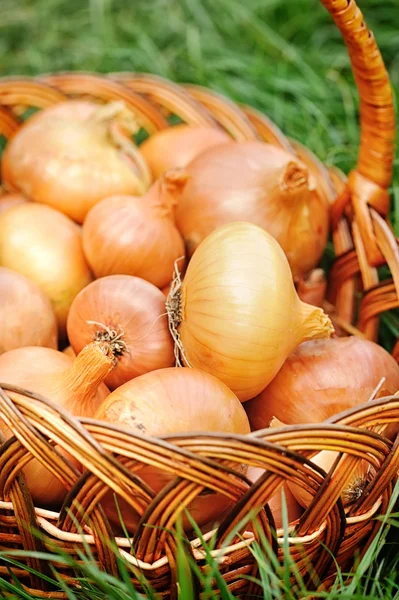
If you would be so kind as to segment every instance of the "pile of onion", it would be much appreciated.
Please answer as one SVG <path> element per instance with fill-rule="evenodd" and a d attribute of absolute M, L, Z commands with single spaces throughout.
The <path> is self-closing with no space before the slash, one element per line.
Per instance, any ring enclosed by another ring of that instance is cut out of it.
<path fill-rule="evenodd" d="M 179 124 L 158 132 L 151 136 L 140 145 L 140 150 L 147 162 L 155 179 L 161 176 L 166 170 L 178 167 L 184 167 L 200 154 L 206 150 L 223 143 L 231 141 L 231 137 L 223 130 L 217 127 L 192 126 L 185 124 Z"/>
<path fill-rule="evenodd" d="M 169 283 L 173 274 L 175 261 L 184 256 L 184 243 L 175 225 L 174 207 L 175 201 L 170 188 L 174 187 L 170 179 L 168 185 L 162 178 L 156 181 L 144 197 L 116 196 L 104 200 L 91 209 L 85 220 L 83 228 L 83 248 L 89 264 L 96 277 L 117 274 L 135 275 L 144 279 L 161 288 Z"/>
<path fill-rule="evenodd" d="M 49 206 L 28 202 L 5 212 L 0 217 L 0 265 L 18 272 L 35 282 L 51 301 L 58 323 L 60 335 L 64 335 L 67 315 L 72 302 L 78 292 L 93 279 L 83 253 L 80 228 L 67 217 Z"/>
<path fill-rule="evenodd" d="M 57 322 L 50 301 L 35 283 L 19 273 L 0 266 L 0 296 L 1 300 L 0 319 L 0 354 L 23 346 L 42 346 L 57 349 Z"/>
<path fill-rule="evenodd" d="M 170 434 L 201 431 L 246 434 L 250 431 L 248 420 L 242 405 L 232 391 L 217 379 L 206 373 L 196 369 L 170 368 L 154 371 L 130 381 L 110 394 L 96 411 L 95 418 L 107 421 L 115 425 L 126 427 L 141 435 L 162 436 Z M 217 492 L 198 496 L 187 508 L 199 526 L 216 521 L 232 504 L 230 499 Z M 157 493 L 172 480 L 172 476 L 155 467 L 147 466 L 137 471 L 138 475 Z M 134 533 L 139 521 L 139 515 L 122 499 L 118 497 L 118 503 L 124 524 L 129 532 Z M 116 528 L 121 523 L 112 493 L 110 493 L 101 503 L 108 517 Z M 192 529 L 185 518 L 185 528 Z"/>
<path fill-rule="evenodd" d="M 116 356 L 117 364 L 106 380 L 108 387 L 114 389 L 133 378 L 153 370 L 172 366 L 174 361 L 173 341 L 169 332 L 167 317 L 165 311 L 165 297 L 161 291 L 148 282 L 136 277 L 125 275 L 113 275 L 95 280 L 80 292 L 75 299 L 69 312 L 67 326 L 68 338 L 73 349 L 77 354 L 87 344 L 95 340 L 109 342 Z"/>
<path fill-rule="evenodd" d="M 295 347 L 305 340 L 328 337 L 332 334 L 333 330 L 330 320 L 321 309 L 301 302 L 297 296 L 287 258 L 276 240 L 267 232 L 253 224 L 238 222 L 221 227 L 206 238 L 195 252 L 188 266 L 183 282 L 175 281 L 167 299 L 169 325 L 184 364 L 204 370 L 217 377 L 232 389 L 241 401 L 249 400 L 262 391 L 272 380 Z"/>
<path fill-rule="evenodd" d="M 16 385 L 42 395 L 64 408 L 73 415 L 91 417 L 109 393 L 103 382 L 114 365 L 114 358 L 107 344 L 92 343 L 85 348 L 74 361 L 63 353 L 48 348 L 28 347 L 13 350 L 0 356 L 0 382 Z M 32 459 L 23 470 L 34 502 L 37 506 L 59 508 L 66 495 L 66 487 L 36 459 Z M 7 438 L 12 436 L 3 419 L 0 419 L 0 432 Z M 59 449 L 75 467 L 79 468 L 79 463 L 71 456 Z M 11 398 L 16 394 L 9 392 Z"/>
<path fill-rule="evenodd" d="M 274 379 L 258 396 L 244 405 L 254 431 L 268 427 L 273 417 L 289 425 L 303 423 L 320 423 L 338 413 L 367 402 L 380 382 L 384 378 L 383 388 L 387 395 L 396 393 L 399 388 L 399 366 L 391 355 L 376 343 L 356 337 L 345 337 L 308 341 L 298 346 L 288 358 Z"/>
<path fill-rule="evenodd" d="M 68 100 L 38 112 L 25 123 L 7 145 L 2 158 L 2 178 L 9 186 L 26 194 L 34 201 L 51 205 L 81 224 L 92 205 L 105 198 L 117 194 L 144 194 L 150 182 L 150 172 L 139 151 L 122 132 L 121 127 L 137 127 L 122 103 L 118 102 L 102 106 L 86 100 Z"/>
<path fill-rule="evenodd" d="M 295 156 L 280 148 L 262 142 L 255 141 L 239 143 L 232 142 L 219 145 L 202 153 L 182 170 L 182 176 L 187 182 L 179 195 L 176 217 L 177 225 L 184 239 L 190 257 L 203 239 L 219 226 L 236 221 L 248 221 L 261 227 L 275 237 L 285 252 L 295 278 L 305 274 L 317 265 L 326 245 L 329 225 L 329 202 L 304 163 Z"/>

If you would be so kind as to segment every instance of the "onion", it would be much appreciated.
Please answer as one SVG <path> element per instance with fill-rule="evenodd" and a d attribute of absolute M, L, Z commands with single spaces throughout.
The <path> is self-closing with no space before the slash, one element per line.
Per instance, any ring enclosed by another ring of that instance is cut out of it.
<path fill-rule="evenodd" d="M 278 374 L 260 395 L 245 405 L 253 429 L 262 429 L 268 426 L 274 416 L 287 424 L 310 423 L 320 423 L 338 413 L 367 402 L 384 376 L 385 380 L 383 386 L 387 394 L 394 394 L 399 388 L 399 366 L 390 354 L 374 342 L 355 337 L 309 341 L 301 344 L 287 359 Z"/>
<path fill-rule="evenodd" d="M 165 309 L 165 298 L 161 291 L 150 283 L 136 277 L 125 275 L 113 275 L 96 280 L 80 292 L 71 306 L 67 324 L 68 337 L 75 352 L 79 352 L 85 345 L 94 340 L 105 340 L 111 343 L 117 354 L 117 364 L 106 380 L 107 385 L 113 389 L 138 376 L 153 370 L 172 366 L 174 361 L 173 342 L 169 332 Z"/>
<path fill-rule="evenodd" d="M 206 236 L 219 226 L 236 221 L 248 221 L 263 228 L 275 237 L 287 255 L 294 277 L 303 275 L 317 265 L 326 245 L 329 226 L 329 203 L 316 184 L 316 180 L 300 160 L 283 149 L 262 142 L 255 141 L 238 143 L 233 142 L 215 147 L 202 153 L 181 172 L 187 182 L 180 194 L 176 213 L 177 225 L 184 239 L 190 256 Z"/>
<path fill-rule="evenodd" d="M 221 382 L 207 373 L 194 369 L 169 368 L 154 371 L 130 381 L 113 392 L 101 405 L 96 412 L 95 417 L 120 426 L 128 427 L 136 433 L 152 436 L 161 436 L 177 433 L 204 431 L 246 434 L 250 432 L 248 420 L 241 404 L 233 393 Z M 217 519 L 231 505 L 231 501 L 221 494 L 212 493 L 208 495 L 199 496 L 187 507 L 191 515 L 199 526 Z M 139 470 L 138 475 L 157 493 L 174 477 L 153 467 L 147 466 Z M 124 524 L 129 532 L 134 532 L 140 518 L 122 499 L 118 499 Z M 113 497 L 110 493 L 101 504 L 112 523 L 117 526 L 120 522 Z M 190 525 L 185 520 L 185 527 L 190 529 Z"/>
<path fill-rule="evenodd" d="M 0 264 L 24 275 L 36 283 L 51 300 L 58 323 L 60 334 L 64 334 L 68 310 L 76 294 L 93 279 L 83 254 L 80 228 L 64 215 L 50 207 L 29 202 L 4 213 L 0 217 Z"/>
<path fill-rule="evenodd" d="M 113 367 L 114 361 L 107 345 L 95 343 L 86 347 L 74 361 L 62 353 L 48 348 L 28 347 L 13 350 L 0 356 L 0 382 L 19 386 L 42 395 L 66 409 L 73 415 L 90 417 L 110 392 L 102 382 Z M 34 458 L 23 470 L 34 502 L 37 506 L 50 507 L 59 507 L 67 492 L 62 483 Z M 7 439 L 13 435 L 0 417 L 0 430 Z M 59 449 L 75 466 L 79 468 L 79 463 L 65 452 Z M 9 392 L 11 398 L 16 394 Z"/>
<path fill-rule="evenodd" d="M 57 322 L 50 301 L 35 283 L 18 273 L 0 266 L 0 295 L 1 299 L 0 322 L 0 354 L 24 346 L 42 346 L 57 349 Z"/>
<path fill-rule="evenodd" d="M 364 490 L 369 466 L 367 460 L 361 460 L 353 469 L 348 478 L 342 494 L 342 500 L 345 506 L 350 504 L 359 499 Z M 311 459 L 312 463 L 322 468 L 328 474 L 339 456 L 339 452 L 325 450 L 318 453 Z M 303 508 L 307 508 L 311 503 L 315 496 L 300 486 L 287 480 L 287 485 L 296 500 Z M 341 476 L 342 462 L 337 464 L 331 477 L 331 484 Z M 286 424 L 273 417 L 269 426 L 273 428 L 284 427 Z"/>
<path fill-rule="evenodd" d="M 89 209 L 100 200 L 115 194 L 143 194 L 148 186 L 148 168 L 136 147 L 119 133 L 116 127 L 118 118 L 124 117 L 123 125 L 130 125 L 123 110 L 123 104 L 118 102 L 103 106 L 84 100 L 69 100 L 45 109 L 30 118 L 7 145 L 2 160 L 2 177 L 9 185 L 22 191 L 35 201 L 51 205 L 78 222 L 82 222 Z"/>
<path fill-rule="evenodd" d="M 296 294 L 288 262 L 280 246 L 270 234 L 255 225 L 248 223 L 233 223 L 215 230 L 197 249 L 188 266 L 183 283 L 175 281 L 167 301 L 170 328 L 184 363 L 208 372 L 220 379 L 243 401 L 252 398 L 266 387 L 277 373 L 287 357 L 299 343 L 307 339 L 330 336 L 333 330 L 330 320 L 321 309 L 302 303 Z"/>
<path fill-rule="evenodd" d="M 76 356 L 76 354 L 73 349 L 70 345 L 68 346 L 62 350 L 62 353 L 72 358 L 75 358 Z"/>
<path fill-rule="evenodd" d="M 206 150 L 217 145 L 231 141 L 231 137 L 226 132 L 221 129 L 213 127 L 196 127 L 185 124 L 180 124 L 155 133 L 140 145 L 140 150 L 147 162 L 155 179 L 159 177 L 167 170 L 173 168 L 186 166 L 201 153 Z"/>
<path fill-rule="evenodd" d="M 184 243 L 174 223 L 174 207 L 173 200 L 168 188 L 162 180 L 158 180 L 152 187 L 145 198 L 126 196 L 116 196 L 104 200 L 91 209 L 85 220 L 83 228 L 83 247 L 88 262 L 96 277 L 117 274 L 135 275 L 148 281 L 161 288 L 171 280 L 175 261 L 184 255 Z"/>
<path fill-rule="evenodd" d="M 268 504 L 272 512 L 274 519 L 276 528 L 278 529 L 283 527 L 283 523 L 282 510 L 283 506 L 282 501 L 282 491 L 284 492 L 286 511 L 287 509 L 288 523 L 295 521 L 300 518 L 302 511 L 301 506 L 300 506 L 286 483 L 283 488 L 276 492 L 269 501 Z M 265 473 L 264 469 L 257 467 L 249 467 L 246 475 L 250 481 L 255 482 Z"/>
<path fill-rule="evenodd" d="M 27 198 L 19 193 L 6 193 L 0 196 L 0 215 L 11 208 L 27 202 Z"/>

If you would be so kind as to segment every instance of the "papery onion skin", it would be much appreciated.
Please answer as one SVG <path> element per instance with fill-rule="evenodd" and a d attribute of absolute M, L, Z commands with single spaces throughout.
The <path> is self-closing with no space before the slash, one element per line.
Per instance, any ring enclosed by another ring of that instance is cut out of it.
<path fill-rule="evenodd" d="M 83 253 L 80 228 L 67 217 L 49 206 L 28 202 L 3 213 L 0 217 L 0 264 L 18 272 L 35 282 L 50 299 L 57 318 L 60 336 L 64 335 L 67 315 L 72 301 L 79 291 L 93 279 Z"/>
<path fill-rule="evenodd" d="M 70 309 L 67 324 L 68 338 L 74 351 L 78 352 L 88 343 L 105 333 L 104 326 L 123 333 L 121 339 L 126 345 L 126 349 L 117 359 L 117 364 L 106 380 L 107 385 L 113 389 L 138 376 L 153 370 L 172 366 L 174 362 L 173 341 L 169 332 L 165 308 L 165 298 L 161 291 L 147 281 L 128 275 L 114 275 L 101 278 L 93 282 L 78 294 Z"/>
<path fill-rule="evenodd" d="M 6 193 L 0 196 L 0 215 L 10 209 L 25 203 L 28 202 L 28 199 L 20 193 Z"/>
<path fill-rule="evenodd" d="M 230 222 L 247 221 L 258 225 L 275 237 L 287 255 L 294 277 L 302 276 L 317 265 L 326 245 L 329 227 L 329 204 L 323 193 L 316 186 L 315 180 L 306 167 L 297 157 L 280 148 L 261 142 L 248 142 L 223 144 L 202 153 L 183 170 L 187 182 L 179 197 L 176 213 L 176 222 L 185 242 L 190 257 L 201 241 L 215 229 Z"/>
<path fill-rule="evenodd" d="M 168 190 L 164 188 L 163 182 L 159 180 L 152 187 L 146 197 L 116 196 L 103 200 L 91 209 L 85 220 L 83 227 L 83 246 L 86 258 L 96 277 L 102 277 L 115 274 L 122 274 L 138 276 L 161 288 L 169 282 L 173 274 L 175 262 L 185 254 L 184 243 L 174 223 L 174 209 Z"/>
<path fill-rule="evenodd" d="M 373 342 L 352 336 L 350 337 L 308 341 L 300 345 L 287 359 L 279 372 L 265 390 L 245 405 L 253 430 L 267 428 L 272 418 L 276 417 L 286 424 L 319 423 L 339 413 L 368 401 L 381 379 L 385 376 L 384 389 L 392 394 L 399 390 L 399 366 L 390 354 L 380 346 Z"/>
<path fill-rule="evenodd" d="M 283 521 L 282 510 L 283 506 L 282 501 L 282 489 L 284 494 L 288 519 L 288 523 L 291 523 L 299 519 L 303 511 L 300 505 L 297 501 L 286 483 L 269 501 L 268 504 L 272 512 L 277 530 L 284 527 Z M 246 476 L 250 481 L 255 482 L 265 473 L 264 469 L 257 467 L 249 466 Z"/>
<path fill-rule="evenodd" d="M 321 309 L 304 304 L 298 298 L 295 290 L 289 265 L 282 249 L 271 235 L 255 225 L 248 223 L 232 223 L 218 229 L 204 240 L 193 256 L 189 264 L 181 287 L 178 311 L 173 306 L 174 297 L 169 296 L 167 305 L 171 329 L 176 328 L 183 361 L 187 365 L 205 370 L 220 379 L 233 390 L 241 401 L 249 400 L 265 388 L 281 367 L 285 359 L 302 340 L 320 337 L 329 337 L 333 330 L 331 322 Z"/>
<path fill-rule="evenodd" d="M 18 273 L 4 267 L 0 267 L 0 296 L 1 300 L 0 319 L 0 354 L 24 346 L 42 346 L 57 349 L 57 321 L 49 299 L 33 281 Z"/>
<path fill-rule="evenodd" d="M 231 142 L 231 138 L 226 132 L 219 128 L 213 127 L 206 127 L 192 126 L 185 124 L 179 124 L 156 133 L 143 142 L 140 146 L 140 150 L 147 161 L 155 180 L 161 176 L 166 170 L 178 167 L 184 167 L 205 150 L 223 143 Z"/>
<path fill-rule="evenodd" d="M 25 123 L 7 145 L 2 158 L 2 180 L 22 191 L 33 200 L 50 205 L 81 224 L 89 209 L 97 202 L 114 194 L 141 194 L 137 175 L 130 160 L 112 140 L 109 134 L 109 124 L 107 120 L 95 120 L 95 114 L 101 106 L 96 103 L 84 100 L 69 100 L 39 111 Z"/>
<path fill-rule="evenodd" d="M 154 371 L 130 381 L 113 392 L 101 405 L 95 414 L 95 418 L 128 428 L 141 435 L 162 436 L 170 434 L 202 431 L 247 434 L 251 430 L 243 407 L 231 390 L 220 381 L 208 374 L 196 369 L 170 368 Z M 233 502 L 221 494 L 213 494 L 197 497 L 187 508 L 199 526 L 217 519 Z M 159 469 L 148 466 L 136 472 L 156 493 L 175 477 Z M 122 513 L 123 521 L 129 532 L 134 532 L 139 520 L 138 516 L 121 498 L 118 502 Z M 120 522 L 111 494 L 101 504 L 111 521 L 117 527 Z M 190 524 L 184 519 L 185 529 L 191 529 Z"/>
<path fill-rule="evenodd" d="M 64 408 L 73 415 L 91 417 L 110 392 L 102 382 L 109 370 L 113 368 L 113 358 L 107 353 L 107 349 L 97 344 L 93 344 L 83 350 L 80 356 L 73 360 L 61 352 L 52 349 L 39 347 L 25 347 L 10 351 L 0 356 L 0 382 L 16 385 L 41 395 Z M 66 487 L 34 458 L 23 470 L 34 502 L 38 506 L 59 508 L 66 495 Z M 12 434 L 0 416 L 0 432 L 8 439 Z M 79 462 L 67 453 L 61 451 L 75 467 L 79 468 Z M 9 392 L 10 398 L 14 397 L 15 393 Z"/>

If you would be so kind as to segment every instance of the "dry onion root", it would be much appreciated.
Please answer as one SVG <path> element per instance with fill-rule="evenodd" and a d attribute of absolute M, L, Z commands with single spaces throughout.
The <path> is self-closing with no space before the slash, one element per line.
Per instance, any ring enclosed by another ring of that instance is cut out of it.
<path fill-rule="evenodd" d="M 145 161 L 139 151 L 122 132 L 129 129 L 133 131 L 137 129 L 137 125 L 122 103 L 117 102 L 102 106 L 85 100 L 68 100 L 45 109 L 31 117 L 9 142 L 2 157 L 2 179 L 11 187 L 27 194 L 32 200 L 53 206 L 81 224 L 89 209 L 99 201 L 112 195 L 121 194 L 141 195 L 146 191 L 152 178 Z"/>
<path fill-rule="evenodd" d="M 289 264 L 280 246 L 272 236 L 254 224 L 237 222 L 221 227 L 206 238 L 195 252 L 188 266 L 183 283 L 177 273 L 166 303 L 170 330 L 174 339 L 177 362 L 189 366 L 201 369 L 217 377 L 232 389 L 241 401 L 249 400 L 262 391 L 275 376 L 289 354 L 304 340 L 329 337 L 334 330 L 329 319 L 320 308 L 311 306 L 300 301 L 295 290 Z"/>

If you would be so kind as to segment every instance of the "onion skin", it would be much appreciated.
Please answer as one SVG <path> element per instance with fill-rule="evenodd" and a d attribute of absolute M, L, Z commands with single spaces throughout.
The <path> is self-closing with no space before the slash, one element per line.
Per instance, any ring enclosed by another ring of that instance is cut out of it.
<path fill-rule="evenodd" d="M 139 434 L 153 436 L 161 436 L 177 433 L 204 431 L 246 434 L 250 432 L 248 420 L 241 404 L 229 388 L 212 376 L 196 369 L 170 368 L 154 371 L 130 381 L 110 394 L 97 410 L 95 418 L 128 428 Z M 231 505 L 231 501 L 221 494 L 212 494 L 198 497 L 187 507 L 191 515 L 200 526 L 216 519 Z M 157 493 L 174 477 L 153 467 L 142 467 L 137 474 Z M 124 523 L 129 532 L 134 532 L 139 520 L 138 516 L 122 499 L 118 499 Z M 116 528 L 120 522 L 111 493 L 101 503 L 107 515 Z M 184 524 L 186 529 L 192 528 L 184 517 Z"/>
<path fill-rule="evenodd" d="M 138 176 L 130 160 L 112 139 L 110 135 L 110 118 L 96 119 L 96 113 L 105 108 L 95 103 L 82 100 L 69 100 L 39 111 L 25 123 L 7 145 L 2 160 L 2 177 L 5 182 L 23 192 L 33 200 L 52 206 L 81 224 L 89 209 L 100 200 L 115 194 L 143 194 Z"/>
<path fill-rule="evenodd" d="M 206 150 L 222 143 L 231 142 L 231 138 L 223 129 L 208 127 L 196 127 L 185 124 L 179 124 L 156 133 L 143 142 L 140 146 L 140 150 L 147 162 L 155 180 L 159 177 L 167 170 L 178 167 L 184 167 L 188 164 L 200 154 Z"/>
<path fill-rule="evenodd" d="M 274 238 L 262 229 L 250 223 L 233 223 L 218 229 L 204 240 L 191 259 L 181 286 L 178 312 L 173 307 L 174 299 L 170 293 L 167 304 L 171 330 L 177 329 L 176 343 L 180 346 L 183 363 L 211 373 L 230 387 L 241 401 L 249 400 L 262 391 L 278 372 L 287 357 L 302 340 L 320 337 L 329 337 L 333 330 L 330 320 L 321 309 L 302 303 L 296 294 L 289 265 L 283 251 Z"/>
<path fill-rule="evenodd" d="M 268 504 L 272 512 L 274 518 L 276 529 L 283 528 L 282 507 L 282 488 L 284 493 L 288 518 L 288 523 L 291 523 L 299 519 L 303 512 L 301 507 L 295 498 L 287 483 L 269 500 Z M 255 482 L 265 473 L 265 470 L 261 468 L 252 466 L 248 468 L 247 477 L 250 481 Z"/>
<path fill-rule="evenodd" d="M 10 209 L 25 203 L 29 201 L 21 193 L 6 193 L 0 196 L 0 215 Z"/>
<path fill-rule="evenodd" d="M 60 336 L 64 335 L 67 315 L 71 304 L 76 294 L 93 279 L 83 254 L 80 228 L 63 214 L 48 206 L 28 202 L 3 213 L 0 217 L 0 264 L 18 272 L 32 280 L 50 299 L 57 318 Z"/>
<path fill-rule="evenodd" d="M 172 366 L 174 362 L 173 341 L 169 332 L 165 308 L 165 298 L 161 291 L 147 281 L 129 275 L 113 275 L 96 280 L 80 292 L 74 301 L 69 312 L 67 326 L 68 338 L 74 351 L 78 353 L 83 347 L 105 331 L 98 322 L 118 332 L 123 331 L 122 341 L 126 344 L 126 349 L 117 360 L 117 364 L 107 378 L 106 383 L 112 390 L 133 378 L 153 370 Z M 90 321 L 98 323 L 91 325 Z"/>
<path fill-rule="evenodd" d="M 329 204 L 323 193 L 316 186 L 316 181 L 302 162 L 295 156 L 280 148 L 261 142 L 248 142 L 223 144 L 202 153 L 183 170 L 187 182 L 179 197 L 176 213 L 176 222 L 185 242 L 190 257 L 202 240 L 217 228 L 230 222 L 245 221 L 258 225 L 275 237 L 285 252 L 295 278 L 302 276 L 317 265 L 326 245 L 329 226 Z"/>
<path fill-rule="evenodd" d="M 64 408 L 73 415 L 91 417 L 110 392 L 102 382 L 113 366 L 113 358 L 109 354 L 107 348 L 98 344 L 91 344 L 74 360 L 62 353 L 48 348 L 28 347 L 13 350 L 0 356 L 0 382 L 16 385 L 42 395 Z M 66 490 L 62 483 L 34 458 L 23 470 L 34 503 L 38 506 L 59 508 L 65 498 Z M 12 434 L 0 416 L 0 432 L 8 439 Z M 75 467 L 79 468 L 78 461 L 60 449 Z M 11 397 L 17 395 L 10 392 Z"/>
<path fill-rule="evenodd" d="M 161 288 L 169 282 L 173 274 L 175 261 L 184 256 L 185 252 L 183 240 L 174 223 L 174 203 L 168 190 L 162 181 L 158 180 L 152 187 L 146 197 L 116 196 L 104 200 L 91 209 L 85 220 L 83 228 L 83 248 L 89 264 L 96 277 L 118 274 L 134 275 L 140 277 Z"/>
<path fill-rule="evenodd" d="M 320 423 L 336 414 L 367 402 L 382 378 L 385 377 L 383 388 L 393 395 L 399 388 L 399 367 L 391 355 L 376 343 L 352 336 L 348 337 L 309 341 L 302 344 L 288 357 L 280 371 L 266 389 L 245 406 L 253 430 L 267 428 L 273 416 L 289 425 L 303 423 Z"/>
<path fill-rule="evenodd" d="M 75 357 L 76 359 L 76 354 L 73 349 L 70 345 L 68 346 L 62 350 L 62 353 L 74 359 Z"/>
<path fill-rule="evenodd" d="M 35 283 L 19 273 L 0 266 L 0 295 L 1 299 L 0 322 L 0 354 L 24 346 L 42 346 L 57 349 L 57 322 L 50 301 Z"/>

